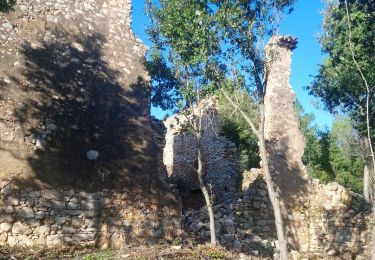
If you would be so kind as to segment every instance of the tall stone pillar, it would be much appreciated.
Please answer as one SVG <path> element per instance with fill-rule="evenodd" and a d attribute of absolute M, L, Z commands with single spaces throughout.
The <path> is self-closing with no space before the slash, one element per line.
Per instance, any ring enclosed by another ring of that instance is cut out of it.
<path fill-rule="evenodd" d="M 296 40 L 291 37 L 276 36 L 271 39 L 266 49 L 266 54 L 269 74 L 267 80 L 267 88 L 265 98 L 265 140 L 266 138 L 270 166 L 273 178 L 279 189 L 279 193 L 283 210 L 289 243 L 297 248 L 307 243 L 307 238 L 304 238 L 302 234 L 307 234 L 305 224 L 299 219 L 299 215 L 297 209 L 302 207 L 307 200 L 309 192 L 309 182 L 307 177 L 301 160 L 304 152 L 305 144 L 303 135 L 299 128 L 299 122 L 294 110 L 295 95 L 289 83 L 292 51 L 296 46 Z"/>

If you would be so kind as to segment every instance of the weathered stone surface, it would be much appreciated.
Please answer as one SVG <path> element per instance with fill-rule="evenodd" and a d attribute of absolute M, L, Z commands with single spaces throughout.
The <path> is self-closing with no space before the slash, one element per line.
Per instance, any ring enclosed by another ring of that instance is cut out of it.
<path fill-rule="evenodd" d="M 8 235 L 8 237 L 7 244 L 12 247 L 16 246 L 20 247 L 24 246 L 29 247 L 33 246 L 34 244 L 33 240 L 28 237 L 29 236 L 23 235 L 14 236 L 12 235 Z"/>
<path fill-rule="evenodd" d="M 7 198 L 6 203 L 8 206 L 17 206 L 19 203 L 19 199 L 18 199 L 14 197 L 11 196 Z"/>
<path fill-rule="evenodd" d="M 0 232 L 7 232 L 11 230 L 12 226 L 11 224 L 7 223 L 1 223 L 0 226 Z"/>
<path fill-rule="evenodd" d="M 35 213 L 35 219 L 40 220 L 44 219 L 46 217 L 46 213 L 43 211 L 39 211 Z"/>
<path fill-rule="evenodd" d="M 67 221 L 66 217 L 55 217 L 55 223 L 59 225 L 63 224 Z"/>
<path fill-rule="evenodd" d="M 56 235 L 50 235 L 46 237 L 46 242 L 47 246 L 54 246 L 59 244 L 62 243 L 62 237 L 58 234 L 54 234 Z"/>
<path fill-rule="evenodd" d="M 73 241 L 89 241 L 94 239 L 95 238 L 95 234 L 75 234 L 74 236 L 73 234 L 73 238 L 72 236 Z"/>
<path fill-rule="evenodd" d="M 119 238 L 117 245 L 122 246 L 131 233 L 132 243 L 154 238 L 155 233 L 159 232 L 157 227 L 163 226 L 162 238 L 173 240 L 172 234 L 182 232 L 173 217 L 179 219 L 179 203 L 169 189 L 160 186 L 155 173 L 156 154 L 150 117 L 149 78 L 144 68 L 143 59 L 147 49 L 134 34 L 130 26 L 131 18 L 131 0 L 113 0 L 87 1 L 61 0 L 17 0 L 14 12 L 0 13 L 0 115 L 0 171 L 5 180 L 0 180 L 0 223 L 13 225 L 6 243 L 13 245 L 53 245 L 65 241 L 76 243 L 73 238 L 89 244 L 96 243 L 93 235 L 102 230 L 102 226 L 107 224 L 109 235 L 100 235 L 101 241 L 108 242 L 111 236 Z M 115 227 L 105 221 L 114 213 L 121 218 L 120 225 Z M 86 159 L 86 152 L 91 149 L 98 151 L 100 156 L 94 162 Z M 142 230 L 147 222 L 152 227 L 138 234 L 129 229 Z M 133 181 L 141 185 L 132 185 L 127 181 L 130 173 Z M 146 190 L 142 187 L 144 180 L 148 180 Z M 114 187 L 104 191 L 103 186 Z M 130 194 L 141 198 L 136 201 Z M 10 227 L 3 225 L 5 231 Z"/>
<path fill-rule="evenodd" d="M 210 186 L 213 194 L 214 202 L 218 203 L 223 201 L 227 198 L 233 198 L 235 193 L 238 189 L 237 185 L 239 181 L 241 169 L 238 159 L 236 146 L 225 138 L 222 134 L 222 124 L 219 112 L 216 98 L 212 98 L 201 101 L 200 108 L 204 111 L 202 122 L 203 120 L 202 150 L 205 168 L 205 174 L 204 178 Z M 199 190 L 199 185 L 195 167 L 197 163 L 197 150 L 196 137 L 186 131 L 189 119 L 183 114 L 178 114 L 165 119 L 164 124 L 167 130 L 165 138 L 166 142 L 163 153 L 163 161 L 166 167 L 167 173 L 171 182 L 179 185 L 181 189 L 190 191 Z M 194 113 L 198 113 L 198 107 Z"/>
<path fill-rule="evenodd" d="M 17 216 L 22 219 L 34 218 L 35 216 L 35 215 L 31 207 L 24 207 L 20 209 L 17 212 Z"/>
<path fill-rule="evenodd" d="M 0 234 L 0 245 L 4 245 L 6 242 L 8 238 L 8 234 L 5 232 L 1 233 Z"/>
<path fill-rule="evenodd" d="M 153 241 L 161 240 L 168 236 L 173 239 L 172 233 L 181 235 L 179 215 L 175 215 L 178 211 L 173 212 L 167 207 L 160 208 L 152 201 L 145 203 L 146 198 L 137 194 L 138 203 L 128 201 L 127 191 L 106 191 L 95 193 L 81 193 L 78 197 L 78 192 L 74 191 L 67 192 L 62 190 L 54 190 L 50 189 L 46 192 L 28 189 L 27 191 L 20 190 L 10 185 L 10 195 L 19 200 L 19 206 L 7 206 L 5 202 L 0 207 L 0 212 L 9 207 L 15 207 L 14 214 L 0 213 L 4 222 L 0 223 L 0 244 L 27 246 L 52 246 L 64 242 L 75 243 L 96 244 L 97 237 L 108 242 L 108 237 L 104 239 L 102 234 L 109 231 L 116 238 L 128 236 L 132 227 L 143 231 L 133 236 L 135 241 L 143 241 L 145 237 Z M 79 206 L 85 203 L 88 207 L 95 206 L 95 210 L 62 209 L 43 196 L 30 198 L 28 194 L 64 194 L 66 202 L 71 202 Z M 117 214 L 112 219 L 107 217 L 108 213 L 113 214 L 113 210 L 133 215 L 132 221 L 121 214 Z M 125 244 L 119 240 L 115 245 L 120 247 Z M 105 194 L 101 204 L 101 194 Z M 163 210 L 163 219 L 156 217 L 161 216 Z M 42 210 L 41 205 L 47 206 Z M 102 229 L 106 225 L 109 229 Z M 100 212 L 103 216 L 99 217 Z"/>
<path fill-rule="evenodd" d="M 194 222 L 196 223 L 192 223 L 189 227 L 193 232 L 197 232 L 198 231 L 205 226 L 205 224 L 201 222 Z"/>
<path fill-rule="evenodd" d="M 0 223 L 3 222 L 13 222 L 14 218 L 13 215 L 4 213 L 0 213 Z"/>
<path fill-rule="evenodd" d="M 59 192 L 55 190 L 43 190 L 41 193 L 42 197 L 43 197 L 47 199 L 55 201 L 58 201 L 62 200 L 62 194 Z"/>
<path fill-rule="evenodd" d="M 85 201 L 81 201 L 81 209 L 84 210 L 91 210 L 98 209 L 100 206 L 100 204 L 98 200 L 83 200 Z"/>
<path fill-rule="evenodd" d="M 36 227 L 34 231 L 32 232 L 36 235 L 40 236 L 45 235 L 49 235 L 50 231 L 50 226 L 46 225 L 42 225 L 44 226 L 40 226 Z"/>
<path fill-rule="evenodd" d="M 27 225 L 25 225 L 20 222 L 17 222 L 13 224 L 12 231 L 13 234 L 18 234 L 27 235 L 32 233 L 32 232 L 31 228 Z"/>
<path fill-rule="evenodd" d="M 266 54 L 268 62 L 267 90 L 265 95 L 264 106 L 265 112 L 264 134 L 267 144 L 269 165 L 273 179 L 279 190 L 280 202 L 283 209 L 284 207 L 284 221 L 288 227 L 293 227 L 288 232 L 294 237 L 289 240 L 295 243 L 291 246 L 297 249 L 300 245 L 309 242 L 298 234 L 308 233 L 308 227 L 304 223 L 297 220 L 295 209 L 302 207 L 308 199 L 311 189 L 305 168 L 302 163 L 302 158 L 305 147 L 305 142 L 303 134 L 299 128 L 299 122 L 294 109 L 295 96 L 289 82 L 291 67 L 292 47 L 280 43 L 286 41 L 293 41 L 293 38 L 289 36 L 275 36 L 269 42 L 266 48 Z"/>

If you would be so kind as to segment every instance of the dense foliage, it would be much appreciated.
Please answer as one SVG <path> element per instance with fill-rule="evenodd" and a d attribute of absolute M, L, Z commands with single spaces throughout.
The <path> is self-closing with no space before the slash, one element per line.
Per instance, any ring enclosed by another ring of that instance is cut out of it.
<path fill-rule="evenodd" d="M 365 126 L 366 89 L 363 81 L 353 61 L 350 50 L 348 22 L 345 4 L 344 0 L 337 1 L 328 1 L 324 16 L 323 29 L 323 33 L 320 40 L 323 51 L 328 55 L 324 63 L 320 65 L 319 73 L 315 78 L 314 82 L 308 89 L 310 93 L 321 98 L 327 109 L 331 111 L 340 110 L 349 113 L 351 117 L 356 123 L 357 128 L 363 136 L 365 135 L 366 125 Z M 352 40 L 355 57 L 372 90 L 370 97 L 370 114 L 375 115 L 375 94 L 374 90 L 375 82 L 375 32 L 374 28 L 375 20 L 375 2 L 364 0 L 348 0 L 348 6 L 350 17 L 350 21 L 352 28 Z M 373 129 L 375 128 L 375 117 L 372 116 L 370 124 Z"/>
<path fill-rule="evenodd" d="M 259 151 L 258 142 L 256 137 L 247 124 L 232 107 L 224 97 L 219 93 L 218 93 L 220 113 L 222 119 L 223 125 L 223 132 L 226 137 L 232 142 L 236 145 L 240 162 L 243 169 L 248 170 L 252 168 L 260 168 L 259 162 L 260 163 Z M 256 113 L 257 109 L 255 101 L 249 96 L 247 92 L 241 91 L 235 91 L 229 94 L 234 98 L 241 99 L 241 108 L 249 114 L 253 114 Z M 256 118 L 255 114 L 253 117 Z"/>
<path fill-rule="evenodd" d="M 296 107 L 296 112 L 300 122 L 300 127 L 304 134 L 306 142 L 306 146 L 303 161 L 307 168 L 308 173 L 312 178 L 316 178 L 325 183 L 334 181 L 355 192 L 362 193 L 363 185 L 364 155 L 363 148 L 363 142 L 360 138 L 357 131 L 353 128 L 351 120 L 347 117 L 341 116 L 337 116 L 334 121 L 331 130 L 320 130 L 317 126 L 313 124 L 314 116 L 310 113 L 304 113 L 301 105 L 297 102 Z"/>
<path fill-rule="evenodd" d="M 176 102 L 180 100 L 180 108 L 189 106 L 195 102 L 197 90 L 201 91 L 200 94 L 204 95 L 206 90 L 209 90 L 212 84 L 212 68 L 216 66 L 217 56 L 220 52 L 220 42 L 218 38 L 217 27 L 217 23 L 215 19 L 208 0 L 204 1 L 188 0 L 162 0 L 158 1 L 148 1 L 147 6 L 147 11 L 150 18 L 150 25 L 148 29 L 148 33 L 153 44 L 150 57 L 148 70 L 153 78 L 153 99 L 154 105 L 159 106 L 163 109 L 169 109 L 176 106 Z"/>

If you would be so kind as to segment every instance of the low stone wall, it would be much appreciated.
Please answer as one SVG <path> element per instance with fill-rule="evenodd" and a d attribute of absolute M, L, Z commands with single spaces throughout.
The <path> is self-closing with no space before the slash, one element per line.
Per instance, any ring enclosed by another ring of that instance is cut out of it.
<path fill-rule="evenodd" d="M 308 226 L 310 229 L 298 229 L 304 231 L 298 234 L 299 240 L 308 242 L 301 244 L 301 248 L 295 249 L 302 255 L 306 253 L 314 253 L 321 256 L 342 255 L 346 252 L 356 255 L 362 255 L 368 250 L 371 228 L 371 211 L 361 195 L 349 192 L 343 187 L 337 183 L 321 184 L 316 180 L 311 181 L 314 192 L 309 195 L 309 199 L 302 207 L 294 208 L 289 220 L 292 225 L 285 225 L 286 233 L 291 250 L 294 243 L 295 234 L 292 232 L 294 227 L 299 225 Z M 214 209 L 216 224 L 216 231 L 218 239 L 221 244 L 240 252 L 253 254 L 272 255 L 272 252 L 277 252 L 277 244 L 273 212 L 261 170 L 254 169 L 244 173 L 243 184 L 243 194 L 236 200 L 216 205 Z M 207 209 L 204 207 L 199 210 L 184 210 L 184 222 L 185 228 L 197 240 L 209 241 L 209 227 Z"/>
<path fill-rule="evenodd" d="M 127 244 L 150 243 L 160 240 L 171 240 L 175 237 L 180 235 L 180 212 L 172 207 L 163 207 L 138 194 L 130 193 L 126 191 L 112 191 L 103 189 L 102 191 L 91 193 L 69 189 L 47 189 L 43 190 L 19 189 L 9 182 L 1 182 L 0 199 L 0 245 L 21 246 L 53 246 L 63 244 L 89 244 L 103 247 L 119 248 Z"/>

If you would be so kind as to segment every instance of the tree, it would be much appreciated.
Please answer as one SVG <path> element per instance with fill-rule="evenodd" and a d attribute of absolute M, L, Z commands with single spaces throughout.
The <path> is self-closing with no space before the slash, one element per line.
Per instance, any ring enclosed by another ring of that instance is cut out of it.
<path fill-rule="evenodd" d="M 151 102 L 154 106 L 159 107 L 164 110 L 172 110 L 176 108 L 178 102 L 181 98 L 181 94 L 180 90 L 181 86 L 181 82 L 176 78 L 174 73 L 171 68 L 167 65 L 165 60 L 161 52 L 157 48 L 153 48 L 144 62 L 146 70 L 151 78 Z"/>
<path fill-rule="evenodd" d="M 200 0 L 162 0 L 158 1 L 148 1 L 147 6 L 148 13 L 151 19 L 151 24 L 148 30 L 150 38 L 154 45 L 154 53 L 161 53 L 153 58 L 154 64 L 170 64 L 172 70 L 176 79 L 182 85 L 178 89 L 181 94 L 180 108 L 185 115 L 188 123 L 197 140 L 197 173 L 201 191 L 202 191 L 208 210 L 210 226 L 211 245 L 216 245 L 216 240 L 214 216 L 212 202 L 204 178 L 204 174 L 202 148 L 202 139 L 204 109 L 199 103 L 208 92 L 211 85 L 210 73 L 210 69 L 215 62 L 215 55 L 219 50 L 219 43 L 215 28 L 215 22 L 212 15 L 212 11 L 209 6 L 208 1 Z M 155 84 L 159 84 L 164 79 L 161 76 Z M 160 61 L 164 58 L 168 60 L 165 62 Z M 160 51 L 165 55 L 163 56 Z"/>
<path fill-rule="evenodd" d="M 258 0 L 229 0 L 225 1 L 213 0 L 190 0 L 186 1 L 178 0 L 161 1 L 149 4 L 151 17 L 151 28 L 149 32 L 152 40 L 157 48 L 163 48 L 165 55 L 175 71 L 176 77 L 180 79 L 184 86 L 181 90 L 184 97 L 183 105 L 187 108 L 191 108 L 207 90 L 220 86 L 223 95 L 232 106 L 244 119 L 258 140 L 260 155 L 269 194 L 274 211 L 275 221 L 280 248 L 281 259 L 288 259 L 287 243 L 284 234 L 283 221 L 279 202 L 270 173 L 264 135 L 264 97 L 267 86 L 267 64 L 264 53 L 264 42 L 270 37 L 276 33 L 278 26 L 277 22 L 282 14 L 293 4 L 295 0 L 274 0 L 270 1 Z M 232 99 L 228 91 L 233 86 L 247 92 L 257 103 L 259 123 Z M 241 78 L 240 74 L 228 74 L 228 70 L 221 64 L 224 60 L 228 63 L 236 63 L 236 69 L 230 71 L 239 71 L 246 76 Z M 200 132 L 199 123 L 194 126 L 199 148 Z M 232 56 L 218 58 L 221 49 Z M 198 176 L 201 176 L 199 164 L 198 159 Z M 220 45 L 219 37 L 221 37 L 223 45 Z M 202 192 L 205 188 L 201 184 Z M 211 243 L 213 234 L 211 229 Z M 205 203 L 210 204 L 207 198 Z"/>
<path fill-rule="evenodd" d="M 323 31 L 320 41 L 323 51 L 328 54 L 324 63 L 320 65 L 319 73 L 315 78 L 311 86 L 307 88 L 311 94 L 321 98 L 327 109 L 332 112 L 341 111 L 349 114 L 361 136 L 373 139 L 375 135 L 374 126 L 375 128 L 375 72 L 373 69 L 375 65 L 375 34 L 373 27 L 375 20 L 375 3 L 372 1 L 366 1 L 362 0 L 358 1 L 348 1 L 348 7 L 343 0 L 337 1 L 329 1 L 324 14 Z M 371 162 L 371 156 L 366 160 Z M 372 128 L 367 135 L 368 128 Z"/>
<path fill-rule="evenodd" d="M 306 142 L 305 152 L 302 160 L 307 167 L 307 172 L 312 178 L 316 178 L 325 183 L 332 181 L 337 182 L 352 191 L 359 193 L 363 191 L 364 184 L 362 178 L 362 172 L 364 168 L 364 160 L 368 151 L 365 146 L 365 141 L 359 135 L 355 128 L 353 128 L 351 120 L 347 116 L 341 115 L 336 116 L 333 123 L 331 132 L 327 129 L 321 130 L 313 124 L 314 116 L 310 113 L 304 113 L 301 105 L 297 103 L 295 110 L 300 122 L 301 129 L 304 134 Z"/>
<path fill-rule="evenodd" d="M 328 58 L 320 67 L 319 74 L 315 79 L 312 85 L 308 88 L 312 94 L 321 97 L 327 108 L 332 111 L 338 109 L 350 113 L 350 115 L 356 123 L 357 128 L 362 136 L 367 138 L 368 147 L 370 152 L 366 163 L 373 172 L 375 168 L 375 158 L 373 146 L 375 122 L 374 113 L 375 115 L 375 71 L 373 70 L 375 63 L 375 34 L 373 27 L 375 20 L 375 5 L 374 1 L 357 0 L 341 0 L 337 1 L 329 1 L 325 12 L 323 26 L 324 33 L 320 40 L 324 52 L 328 53 Z M 372 259 L 375 259 L 375 239 L 373 239 L 372 252 Z M 372 236 L 375 237 L 375 225 Z"/>
<path fill-rule="evenodd" d="M 335 117 L 330 135 L 329 160 L 335 176 L 335 181 L 353 191 L 360 193 L 363 191 L 363 174 L 364 164 L 363 141 L 359 136 L 356 130 L 352 126 L 350 119 L 346 117 Z"/>
<path fill-rule="evenodd" d="M 232 106 L 234 110 L 238 111 L 250 128 L 258 141 L 260 155 L 268 192 L 274 210 L 276 230 L 280 248 L 280 255 L 281 259 L 288 259 L 288 255 L 287 242 L 285 238 L 283 220 L 277 192 L 275 190 L 268 162 L 268 158 L 264 134 L 265 113 L 264 106 L 264 99 L 267 88 L 267 78 L 269 61 L 265 61 L 265 47 L 264 43 L 277 32 L 279 18 L 283 12 L 289 11 L 294 1 L 270 1 L 256 0 L 252 1 L 238 0 L 229 0 L 227 1 L 214 1 L 218 6 L 218 15 L 221 27 L 228 43 L 232 46 L 231 50 L 233 54 L 234 60 L 241 60 L 239 66 L 234 65 L 244 76 L 245 80 L 237 81 L 238 73 L 232 73 L 234 83 L 233 85 L 241 90 L 246 91 L 253 97 L 258 107 L 259 123 L 242 109 L 239 103 L 233 100 L 226 89 L 222 87 L 222 93 Z"/>
<path fill-rule="evenodd" d="M 220 92 L 216 92 L 219 99 L 219 109 L 223 124 L 223 134 L 232 142 L 236 145 L 241 165 L 243 169 L 248 170 L 252 168 L 259 168 L 260 161 L 259 154 L 259 150 L 256 136 L 253 133 L 246 123 L 239 114 L 234 112 L 232 106 L 224 96 Z M 252 114 L 256 113 L 257 109 L 255 100 L 245 91 L 234 91 L 232 98 L 240 101 L 238 103 L 242 103 L 241 108 L 248 114 Z M 259 117 L 254 114 L 253 118 Z"/>

